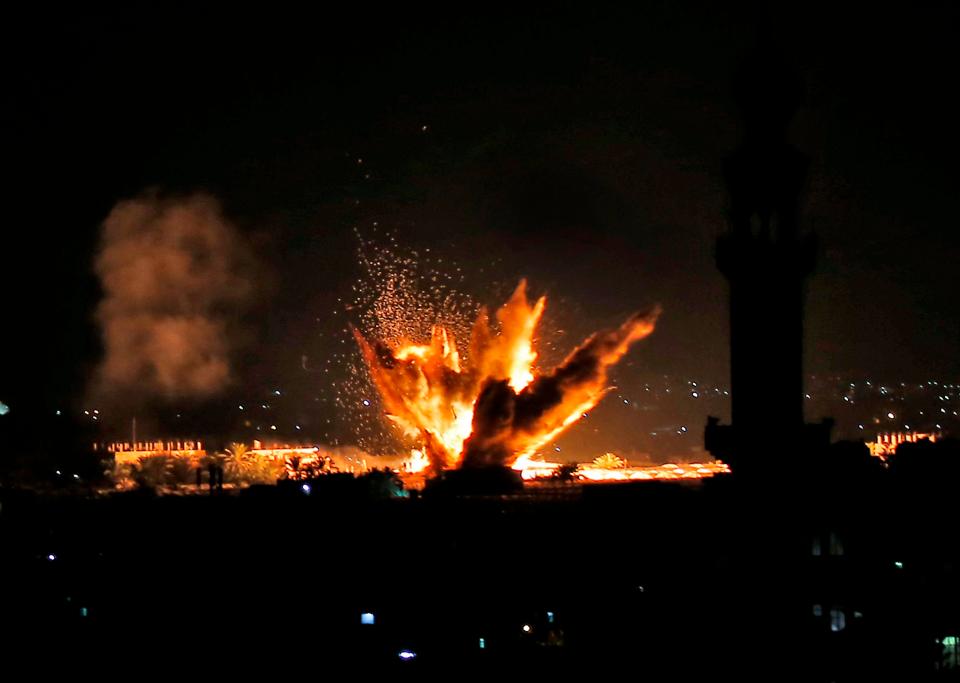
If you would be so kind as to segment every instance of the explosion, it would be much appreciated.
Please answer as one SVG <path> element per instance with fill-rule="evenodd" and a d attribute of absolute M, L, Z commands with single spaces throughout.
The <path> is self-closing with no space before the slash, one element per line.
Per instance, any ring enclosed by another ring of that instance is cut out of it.
<path fill-rule="evenodd" d="M 526 458 L 555 438 L 597 404 L 608 390 L 606 371 L 626 353 L 632 343 L 652 334 L 660 307 L 631 316 L 618 328 L 594 333 L 549 373 L 535 374 L 534 336 L 547 300 L 542 296 L 532 306 L 527 298 L 525 281 L 521 281 L 509 300 L 496 313 L 497 329 L 492 328 L 487 310 L 481 309 L 473 326 L 467 354 L 462 358 L 452 335 L 443 326 L 434 326 L 429 344 L 398 343 L 395 347 L 381 340 L 368 341 L 355 327 L 353 332 L 374 383 L 380 393 L 388 418 L 409 437 L 418 439 L 434 473 L 458 467 L 510 466 L 519 458 Z"/>

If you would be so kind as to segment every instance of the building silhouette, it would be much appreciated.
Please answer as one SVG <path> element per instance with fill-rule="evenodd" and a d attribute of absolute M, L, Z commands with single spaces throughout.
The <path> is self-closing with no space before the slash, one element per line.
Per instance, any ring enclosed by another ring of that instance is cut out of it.
<path fill-rule="evenodd" d="M 803 411 L 803 347 L 804 285 L 816 262 L 817 241 L 815 234 L 800 227 L 800 204 L 808 161 L 787 139 L 788 125 L 803 98 L 802 83 L 772 50 L 758 49 L 741 71 L 735 85 L 735 95 L 742 114 L 743 134 L 739 147 L 724 161 L 724 176 L 728 192 L 728 229 L 716 240 L 716 264 L 729 282 L 732 425 L 720 425 L 716 418 L 709 418 L 705 435 L 706 449 L 730 464 L 736 474 L 746 475 L 761 470 L 770 473 L 787 460 L 770 452 L 774 443 L 781 457 L 785 449 L 793 454 L 828 445 L 831 423 L 805 425 Z"/>

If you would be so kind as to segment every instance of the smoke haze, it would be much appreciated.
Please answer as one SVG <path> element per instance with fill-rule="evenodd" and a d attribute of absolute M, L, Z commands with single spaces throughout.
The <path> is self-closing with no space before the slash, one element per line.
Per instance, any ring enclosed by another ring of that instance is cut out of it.
<path fill-rule="evenodd" d="M 136 398 L 205 399 L 220 393 L 231 381 L 231 352 L 236 348 L 236 325 L 252 294 L 251 257 L 235 227 L 225 219 L 217 199 L 202 193 L 180 198 L 163 198 L 148 194 L 116 204 L 104 222 L 94 268 L 105 294 L 96 312 L 105 352 L 94 382 L 93 394 L 100 399 Z"/>

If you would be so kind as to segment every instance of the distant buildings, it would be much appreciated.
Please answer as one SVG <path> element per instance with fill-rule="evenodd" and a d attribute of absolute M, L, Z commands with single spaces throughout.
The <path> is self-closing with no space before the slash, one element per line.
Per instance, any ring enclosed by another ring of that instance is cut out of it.
<path fill-rule="evenodd" d="M 942 436 L 938 433 L 900 432 L 879 433 L 875 441 L 867 443 L 869 449 L 872 456 L 878 457 L 884 460 L 895 453 L 898 446 L 903 443 L 914 443 L 925 440 L 935 442 Z"/>
<path fill-rule="evenodd" d="M 160 455 L 170 455 L 182 457 L 200 458 L 207 455 L 202 442 L 198 440 L 193 440 L 161 441 L 113 442 L 104 444 L 98 443 L 93 443 L 93 451 L 98 452 L 104 451 L 113 455 L 116 463 L 121 464 L 134 463 L 145 457 Z"/>

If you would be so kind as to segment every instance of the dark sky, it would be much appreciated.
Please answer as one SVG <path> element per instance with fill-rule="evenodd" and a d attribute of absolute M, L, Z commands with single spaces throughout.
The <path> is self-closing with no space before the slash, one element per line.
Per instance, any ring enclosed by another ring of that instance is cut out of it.
<path fill-rule="evenodd" d="M 626 9 L 588 5 L 527 9 L 484 7 L 479 11 L 300 9 L 273 3 L 256 10 L 138 2 L 116 11 L 20 10 L 4 21 L 2 45 L 2 163 L 6 166 L 1 297 L 4 303 L 0 395 L 77 405 L 100 352 L 93 312 L 100 293 L 91 269 L 100 225 L 115 203 L 152 187 L 179 194 L 203 190 L 217 196 L 262 261 L 261 295 L 251 330 L 256 342 L 237 368 L 241 383 L 312 383 L 298 374 L 303 354 L 322 358 L 344 321 L 331 313 L 357 276 L 353 227 L 392 229 L 409 248 L 431 247 L 465 268 L 467 290 L 492 305 L 523 276 L 551 298 L 549 325 L 566 330 L 560 345 L 656 300 L 665 307 L 661 325 L 619 380 L 625 391 L 656 373 L 727 382 L 726 286 L 712 263 L 713 238 L 725 227 L 721 160 L 738 142 L 738 117 L 729 89 L 733 73 L 760 30 L 778 44 L 806 82 L 807 104 L 794 121 L 791 140 L 812 160 L 803 226 L 820 234 L 824 253 L 808 291 L 808 371 L 911 380 L 960 377 L 956 205 L 957 123 L 955 38 L 959 13 L 947 3 L 838 9 L 807 3 L 781 3 L 773 10 L 664 2 Z"/>

